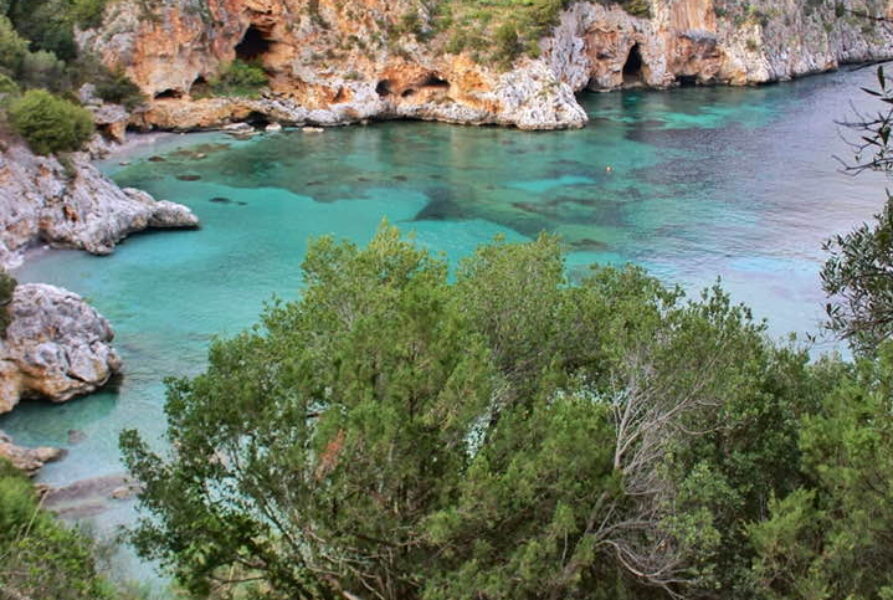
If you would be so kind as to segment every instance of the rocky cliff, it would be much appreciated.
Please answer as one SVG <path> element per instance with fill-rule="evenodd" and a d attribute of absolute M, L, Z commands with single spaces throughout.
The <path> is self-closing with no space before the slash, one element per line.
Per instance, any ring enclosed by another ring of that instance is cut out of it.
<path fill-rule="evenodd" d="M 586 88 L 599 90 L 638 85 L 661 87 L 691 84 L 757 84 L 835 68 L 841 63 L 893 56 L 893 33 L 871 18 L 890 14 L 890 0 L 753 0 L 638 0 L 637 16 L 618 4 L 587 2 L 570 3 L 534 49 L 506 65 L 480 60 L 481 50 L 454 49 L 455 32 L 434 22 L 437 0 L 403 0 L 119 0 L 108 5 L 101 29 L 81 32 L 78 43 L 98 54 L 109 67 L 125 70 L 151 99 L 147 109 L 134 115 L 131 124 L 146 128 L 188 129 L 214 127 L 235 120 L 273 121 L 291 124 L 343 124 L 374 118 L 413 118 L 474 124 L 500 124 L 529 129 L 580 127 L 587 119 L 573 94 Z M 208 97 L 208 83 L 236 58 L 261 63 L 268 79 L 267 91 L 259 98 Z"/>
<path fill-rule="evenodd" d="M 76 294 L 54 286 L 41 284 L 23 284 L 16 287 L 11 303 L 5 309 L 9 311 L 10 322 L 4 337 L 0 338 L 0 414 L 12 410 L 22 398 L 34 397 L 57 402 L 64 402 L 74 397 L 92 392 L 102 386 L 121 369 L 121 360 L 111 344 L 114 335 L 108 321 Z"/>
<path fill-rule="evenodd" d="M 120 240 L 128 234 L 148 228 L 196 227 L 199 221 L 186 207 L 166 201 L 156 201 L 146 193 L 133 189 L 121 189 L 90 164 L 88 155 L 84 153 L 73 154 L 62 162 L 59 158 L 34 155 L 21 141 L 0 138 L 0 268 L 12 268 L 21 261 L 23 251 L 36 243 L 46 243 L 54 246 L 79 248 L 95 254 L 109 254 Z"/>

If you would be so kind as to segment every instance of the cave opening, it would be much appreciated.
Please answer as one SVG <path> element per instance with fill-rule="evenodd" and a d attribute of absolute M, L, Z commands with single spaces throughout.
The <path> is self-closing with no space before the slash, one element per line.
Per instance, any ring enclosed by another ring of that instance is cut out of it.
<path fill-rule="evenodd" d="M 264 32 L 252 24 L 245 33 L 241 41 L 235 48 L 236 57 L 244 61 L 249 62 L 255 61 L 261 58 L 270 51 L 271 43 Z"/>
<path fill-rule="evenodd" d="M 623 80 L 626 85 L 638 83 L 642 81 L 642 72 L 644 64 L 642 58 L 639 44 L 635 43 L 630 50 L 626 61 L 623 68 Z"/>
<path fill-rule="evenodd" d="M 272 123 L 268 115 L 257 111 L 253 111 L 246 117 L 245 122 L 257 129 L 263 129 Z"/>
<path fill-rule="evenodd" d="M 441 78 L 434 74 L 429 74 L 420 86 L 424 87 L 445 88 L 450 88 L 450 83 L 446 80 Z"/>
<path fill-rule="evenodd" d="M 178 90 L 174 89 L 167 89 L 157 93 L 153 95 L 155 99 L 177 99 L 182 97 L 182 93 Z"/>
<path fill-rule="evenodd" d="M 202 96 L 209 95 L 211 91 L 210 85 L 204 77 L 200 75 L 193 82 L 190 87 L 189 93 L 193 96 Z"/>
<path fill-rule="evenodd" d="M 678 75 L 676 78 L 676 82 L 679 87 L 694 87 L 698 85 L 698 75 Z"/>
<path fill-rule="evenodd" d="M 381 97 L 383 97 L 392 94 L 391 83 L 388 79 L 383 79 L 378 82 L 375 89 L 376 93 Z"/>

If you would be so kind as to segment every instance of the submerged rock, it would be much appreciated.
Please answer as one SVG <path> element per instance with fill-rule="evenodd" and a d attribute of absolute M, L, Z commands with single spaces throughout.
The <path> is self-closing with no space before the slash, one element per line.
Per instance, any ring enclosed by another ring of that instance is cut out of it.
<path fill-rule="evenodd" d="M 0 430 L 0 457 L 9 461 L 14 466 L 32 477 L 44 464 L 61 459 L 65 455 L 65 451 L 59 448 L 47 447 L 27 448 L 15 445 L 10 437 Z"/>
<path fill-rule="evenodd" d="M 131 478 L 124 474 L 111 474 L 80 480 L 62 487 L 50 488 L 44 496 L 44 506 L 58 515 L 75 519 L 98 515 L 112 507 L 109 501 L 129 499 L 140 491 L 140 485 Z"/>
<path fill-rule="evenodd" d="M 23 253 L 28 247 L 45 242 L 53 246 L 79 248 L 94 254 L 110 254 L 117 243 L 130 233 L 153 227 L 165 228 L 196 227 L 199 221 L 188 208 L 168 202 L 157 202 L 147 193 L 132 189 L 122 189 L 92 166 L 86 153 L 74 153 L 64 164 L 56 158 L 35 155 L 21 141 L 11 141 L 4 146 L 0 145 L 0 267 L 12 268 L 21 262 Z"/>
<path fill-rule="evenodd" d="M 95 391 L 122 369 L 121 359 L 111 345 L 114 334 L 107 320 L 75 293 L 54 286 L 42 284 L 23 284 L 17 286 L 8 309 L 11 320 L 4 338 L 0 338 L 0 414 L 12 410 L 22 398 L 34 397 L 60 402 Z"/>

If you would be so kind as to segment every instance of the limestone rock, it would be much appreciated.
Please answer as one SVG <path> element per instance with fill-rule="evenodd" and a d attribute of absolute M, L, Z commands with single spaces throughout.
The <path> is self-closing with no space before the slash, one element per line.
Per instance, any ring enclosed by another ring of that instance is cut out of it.
<path fill-rule="evenodd" d="M 22 142 L 14 140 L 0 146 L 0 267 L 11 268 L 20 263 L 24 249 L 39 243 L 47 243 L 53 246 L 79 248 L 94 254 L 109 254 L 120 240 L 131 233 L 151 227 L 197 227 L 198 221 L 188 208 L 168 202 L 157 202 L 144 192 L 121 189 L 91 165 L 87 153 L 76 153 L 65 166 L 57 158 L 34 155 Z"/>
<path fill-rule="evenodd" d="M 10 437 L 0 430 L 0 458 L 6 459 L 15 467 L 32 476 L 46 463 L 61 459 L 65 454 L 65 450 L 49 447 L 27 448 L 15 445 Z"/>
<path fill-rule="evenodd" d="M 44 398 L 56 402 L 64 402 L 74 397 L 92 392 L 104 385 L 112 375 L 120 371 L 122 364 L 118 355 L 111 345 L 114 334 L 108 321 L 76 294 L 54 286 L 42 284 L 23 284 L 16 287 L 12 301 L 7 308 L 11 319 L 4 339 L 0 339 L 0 413 L 9 412 L 22 398 L 33 397 Z"/>
<path fill-rule="evenodd" d="M 601 2 L 576 2 L 563 11 L 558 25 L 540 43 L 540 57 L 517 59 L 509 71 L 477 62 L 470 53 L 453 54 L 445 49 L 448 30 L 422 42 L 404 31 L 393 46 L 394 24 L 410 11 L 419 11 L 418 4 L 407 0 L 205 0 L 201 11 L 186 0 L 157 2 L 150 18 L 145 18 L 145 2 L 122 0 L 109 5 L 102 28 L 79 33 L 78 44 L 99 56 L 111 69 L 123 69 L 151 100 L 146 111 L 133 115 L 130 123 L 138 127 L 185 130 L 221 127 L 236 121 L 273 122 L 296 126 L 362 123 L 372 119 L 409 118 L 471 124 L 498 124 L 530 129 L 581 127 L 587 119 L 573 94 L 586 88 L 600 90 L 631 86 L 667 87 L 682 84 L 757 84 L 836 68 L 840 63 L 893 57 L 893 32 L 874 22 L 837 16 L 837 11 L 856 4 L 794 0 L 757 0 L 714 4 L 714 0 L 650 0 L 648 18 L 628 14 L 620 5 Z M 259 61 L 269 76 L 268 87 L 256 98 L 204 97 L 211 81 L 237 56 Z M 891 0 L 881 0 L 890 15 Z"/>

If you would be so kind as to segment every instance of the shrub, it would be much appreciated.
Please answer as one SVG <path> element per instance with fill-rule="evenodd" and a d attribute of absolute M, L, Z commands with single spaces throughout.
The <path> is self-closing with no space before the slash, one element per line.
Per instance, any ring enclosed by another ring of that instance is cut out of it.
<path fill-rule="evenodd" d="M 54 53 L 43 50 L 26 54 L 23 60 L 19 80 L 26 88 L 44 88 L 58 92 L 67 88 L 66 67 L 64 61 L 58 59 Z"/>
<path fill-rule="evenodd" d="M 20 91 L 19 87 L 13 79 L 2 73 L 0 73 L 0 96 L 4 97 L 11 96 L 16 96 Z"/>
<path fill-rule="evenodd" d="M 511 23 L 508 22 L 501 25 L 496 31 L 494 35 L 494 44 L 495 44 L 493 57 L 501 66 L 508 67 L 521 52 L 523 48 L 520 41 L 516 27 Z"/>
<path fill-rule="evenodd" d="M 52 598 L 56 600 L 104 600 L 112 598 L 111 588 L 106 580 L 97 574 L 90 540 L 82 534 L 58 524 L 50 514 L 40 509 L 35 491 L 29 481 L 4 460 L 0 459 L 0 556 L 5 557 L 0 566 L 0 596 L 12 598 Z"/>
<path fill-rule="evenodd" d="M 16 132 L 24 138 L 33 151 L 39 154 L 49 154 L 66 151 L 74 151 L 80 149 L 93 134 L 93 124 L 91 115 L 87 110 L 68 101 L 53 95 L 45 90 L 30 90 L 21 97 L 13 101 L 9 109 L 10 122 Z"/>
<path fill-rule="evenodd" d="M 225 67 L 217 78 L 209 82 L 213 93 L 220 96 L 257 97 L 261 89 L 269 82 L 265 71 L 259 64 L 246 62 L 241 59 L 237 59 Z"/>
<path fill-rule="evenodd" d="M 10 322 L 10 316 L 8 312 L 8 307 L 11 302 L 14 291 L 17 285 L 17 281 L 11 276 L 0 268 L 0 337 L 4 337 L 7 328 Z"/>
<path fill-rule="evenodd" d="M 59 58 L 66 61 L 74 59 L 77 55 L 77 50 L 72 25 L 70 0 L 29 0 L 25 3 L 20 0 L 7 14 L 20 35 L 30 41 L 30 50 L 44 50 L 52 52 Z"/>
<path fill-rule="evenodd" d="M 18 76 L 23 61 L 28 52 L 28 42 L 16 32 L 11 22 L 7 17 L 0 15 L 0 73 L 14 77 Z"/>
<path fill-rule="evenodd" d="M 71 11 L 73 19 L 78 26 L 83 29 L 87 29 L 99 27 L 102 23 L 103 16 L 106 0 L 74 0 Z"/>
<path fill-rule="evenodd" d="M 124 105 L 128 110 L 132 110 L 145 102 L 145 98 L 141 90 L 127 75 L 122 72 L 113 72 L 105 71 L 105 73 L 95 80 L 96 94 L 104 101 Z"/>

